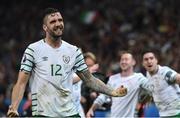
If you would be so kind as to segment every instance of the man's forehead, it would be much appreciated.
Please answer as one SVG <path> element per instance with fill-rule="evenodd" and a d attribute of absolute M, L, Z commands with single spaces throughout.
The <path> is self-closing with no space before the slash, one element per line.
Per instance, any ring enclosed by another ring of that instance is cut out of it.
<path fill-rule="evenodd" d="M 121 58 L 132 58 L 132 55 L 129 53 L 126 53 L 122 54 Z"/>
<path fill-rule="evenodd" d="M 154 57 L 154 54 L 152 53 L 146 53 L 145 55 L 144 53 L 144 58 L 147 58 Z"/>
<path fill-rule="evenodd" d="M 48 16 L 51 17 L 57 17 L 55 16 L 61 17 L 61 14 L 58 12 L 54 13 L 53 13 Z"/>

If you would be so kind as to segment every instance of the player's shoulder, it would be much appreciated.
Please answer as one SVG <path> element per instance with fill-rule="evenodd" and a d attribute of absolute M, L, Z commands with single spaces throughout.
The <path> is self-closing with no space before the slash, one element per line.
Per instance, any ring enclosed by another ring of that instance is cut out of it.
<path fill-rule="evenodd" d="M 171 70 L 171 68 L 167 66 L 162 66 L 158 65 L 159 71 L 162 72 L 166 71 Z"/>
<path fill-rule="evenodd" d="M 145 76 L 143 74 L 139 72 L 135 72 L 134 75 L 135 76 L 140 77 Z"/>
<path fill-rule="evenodd" d="M 111 75 L 109 78 L 109 80 L 112 80 L 120 78 L 121 74 L 119 73 L 118 73 Z"/>
<path fill-rule="evenodd" d="M 173 74 L 173 75 L 177 73 L 175 70 L 167 66 L 159 66 L 159 74 L 164 75 L 162 76 L 166 76 L 168 74 Z"/>
<path fill-rule="evenodd" d="M 77 51 L 78 49 L 78 47 L 67 42 L 63 40 L 62 41 L 63 48 L 65 48 L 71 51 Z"/>
<path fill-rule="evenodd" d="M 63 40 L 62 39 L 62 43 L 64 47 L 72 49 L 76 48 L 78 47 L 74 45 L 67 42 Z"/>
<path fill-rule="evenodd" d="M 28 47 L 29 48 L 35 49 L 42 45 L 44 43 L 43 39 L 40 40 L 29 44 Z"/>

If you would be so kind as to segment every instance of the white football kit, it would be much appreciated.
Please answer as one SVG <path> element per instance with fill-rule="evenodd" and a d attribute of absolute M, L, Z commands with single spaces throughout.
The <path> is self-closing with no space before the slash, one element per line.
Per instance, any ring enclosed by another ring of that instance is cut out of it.
<path fill-rule="evenodd" d="M 63 40 L 60 47 L 55 49 L 53 48 L 49 45 L 42 39 L 42 40 L 36 42 L 29 45 L 25 51 L 24 55 L 21 62 L 21 66 L 20 70 L 23 71 L 31 73 L 30 81 L 30 85 L 32 96 L 32 114 L 33 116 L 37 115 L 41 115 L 55 117 L 65 117 L 77 114 L 79 112 L 78 111 L 73 101 L 72 94 L 72 76 L 74 72 L 79 71 L 83 71 L 88 70 L 87 66 L 84 61 L 84 58 L 82 53 L 77 47 L 70 44 L 64 41 Z"/>
<path fill-rule="evenodd" d="M 127 88 L 127 95 L 126 95 L 122 97 L 112 97 L 111 113 L 111 117 L 115 118 L 116 117 L 135 117 L 135 112 L 136 106 L 138 102 L 138 97 L 140 90 L 141 87 L 146 89 L 147 90 L 151 90 L 152 86 L 148 83 L 148 79 L 144 77 L 141 73 L 135 73 L 132 75 L 126 77 L 122 77 L 120 73 L 110 76 L 109 80 L 107 84 L 113 88 L 116 89 L 120 87 L 122 85 Z M 102 105 L 106 100 L 109 96 L 102 94 L 100 94 L 96 99 L 94 102 L 96 104 Z"/>
<path fill-rule="evenodd" d="M 151 76 L 147 71 L 147 77 L 153 85 L 153 91 L 152 93 L 154 101 L 159 111 L 161 117 L 162 116 L 169 116 L 178 115 L 176 114 L 180 113 L 180 98 L 178 94 L 179 94 L 180 89 L 178 85 L 174 83 L 174 78 L 177 73 L 173 70 L 168 67 L 164 66 L 163 67 L 159 65 L 158 68 L 158 72 Z"/>
<path fill-rule="evenodd" d="M 81 118 L 85 118 L 85 116 L 83 108 L 80 101 L 81 101 L 81 90 L 82 80 L 80 80 L 80 81 L 74 84 L 73 85 L 73 90 L 72 94 L 73 96 L 73 100 L 78 110 L 79 114 L 81 117 Z M 78 75 L 75 74 L 72 76 L 76 77 Z"/>

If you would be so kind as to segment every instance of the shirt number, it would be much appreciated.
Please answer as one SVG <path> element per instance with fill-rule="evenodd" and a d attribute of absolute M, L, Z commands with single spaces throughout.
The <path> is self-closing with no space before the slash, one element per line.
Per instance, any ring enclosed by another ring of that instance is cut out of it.
<path fill-rule="evenodd" d="M 51 76 L 62 76 L 62 74 L 60 73 L 61 67 L 62 69 L 61 65 L 57 64 L 51 64 Z"/>

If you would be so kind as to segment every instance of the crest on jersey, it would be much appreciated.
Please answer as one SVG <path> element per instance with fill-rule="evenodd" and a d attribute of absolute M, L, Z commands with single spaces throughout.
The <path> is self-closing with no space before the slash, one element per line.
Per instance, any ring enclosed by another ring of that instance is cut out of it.
<path fill-rule="evenodd" d="M 64 63 L 68 64 L 70 60 L 70 57 L 65 55 L 63 55 L 63 59 Z"/>

